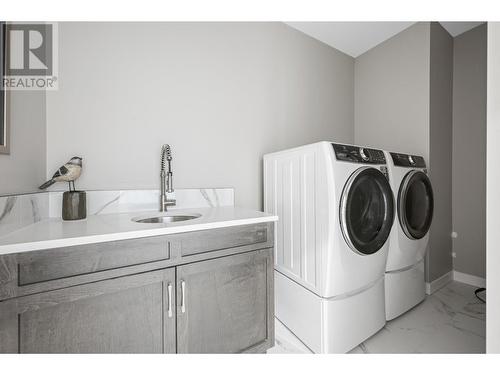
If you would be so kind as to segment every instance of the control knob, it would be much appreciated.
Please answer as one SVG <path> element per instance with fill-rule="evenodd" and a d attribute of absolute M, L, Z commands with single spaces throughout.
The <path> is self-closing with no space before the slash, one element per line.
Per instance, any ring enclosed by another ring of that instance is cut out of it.
<path fill-rule="evenodd" d="M 368 151 L 363 148 L 360 148 L 359 151 L 359 153 L 362 159 L 366 161 L 368 161 L 370 158 Z"/>

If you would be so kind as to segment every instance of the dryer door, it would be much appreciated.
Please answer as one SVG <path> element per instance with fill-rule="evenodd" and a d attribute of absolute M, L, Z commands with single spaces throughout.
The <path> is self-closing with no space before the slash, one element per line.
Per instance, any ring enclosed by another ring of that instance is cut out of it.
<path fill-rule="evenodd" d="M 394 199 L 390 185 L 385 175 L 378 169 L 371 167 L 362 167 L 355 171 L 349 178 L 343 189 L 340 206 L 340 222 L 344 239 L 352 250 L 362 255 L 367 255 L 375 253 L 385 244 L 390 233 L 394 218 Z"/>
<path fill-rule="evenodd" d="M 427 175 L 419 170 L 412 170 L 406 174 L 400 186 L 398 197 L 398 216 L 400 224 L 405 234 L 411 239 L 420 239 L 424 237 L 429 230 L 432 221 L 433 213 L 433 193 L 431 183 Z"/>

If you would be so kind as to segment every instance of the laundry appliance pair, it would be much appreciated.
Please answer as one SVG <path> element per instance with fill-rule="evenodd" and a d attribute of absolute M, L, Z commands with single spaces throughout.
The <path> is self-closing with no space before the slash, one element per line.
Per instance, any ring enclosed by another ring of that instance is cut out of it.
<path fill-rule="evenodd" d="M 428 231 L 432 220 L 433 200 L 432 190 L 423 157 L 383 151 L 378 149 L 328 142 L 319 142 L 264 156 L 264 210 L 279 216 L 275 237 L 275 314 L 277 319 L 314 353 L 344 353 L 355 347 L 382 328 L 387 320 L 393 319 L 425 299 L 424 256 L 428 241 Z"/>

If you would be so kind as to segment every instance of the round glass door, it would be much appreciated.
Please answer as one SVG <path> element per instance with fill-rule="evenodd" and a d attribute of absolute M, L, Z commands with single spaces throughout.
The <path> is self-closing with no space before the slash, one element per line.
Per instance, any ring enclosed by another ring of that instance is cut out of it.
<path fill-rule="evenodd" d="M 355 171 L 348 180 L 344 188 L 341 199 L 340 214 L 340 218 L 341 226 L 344 238 L 351 249 L 363 255 L 367 255 L 375 253 L 385 244 L 390 233 L 394 218 L 394 199 L 390 185 L 386 177 L 380 170 L 370 167 L 363 167 Z"/>
<path fill-rule="evenodd" d="M 433 193 L 431 183 L 427 175 L 421 171 L 417 170 L 412 170 L 404 178 L 401 184 L 398 195 L 398 215 L 401 226 L 405 234 L 411 239 L 420 239 L 424 237 L 430 229 L 433 215 Z"/>

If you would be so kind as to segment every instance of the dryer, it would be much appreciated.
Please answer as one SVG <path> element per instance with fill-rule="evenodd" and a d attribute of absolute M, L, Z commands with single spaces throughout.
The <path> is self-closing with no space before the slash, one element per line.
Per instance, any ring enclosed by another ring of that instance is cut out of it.
<path fill-rule="evenodd" d="M 388 164 L 389 179 L 394 193 L 397 218 L 394 222 L 390 237 L 385 280 L 386 319 L 391 320 L 399 316 L 425 299 L 424 259 L 429 239 L 429 230 L 432 222 L 434 203 L 432 186 L 428 175 L 424 158 L 420 156 L 385 151 Z"/>
<path fill-rule="evenodd" d="M 327 142 L 317 143 L 270 154 L 264 156 L 264 201 L 265 211 L 279 215 L 275 236 L 275 317 L 282 323 L 314 353 L 344 353 L 355 347 L 382 328 L 385 324 L 384 277 L 388 248 L 387 242 L 394 219 L 394 199 L 388 179 L 385 153 L 381 150 Z"/>

